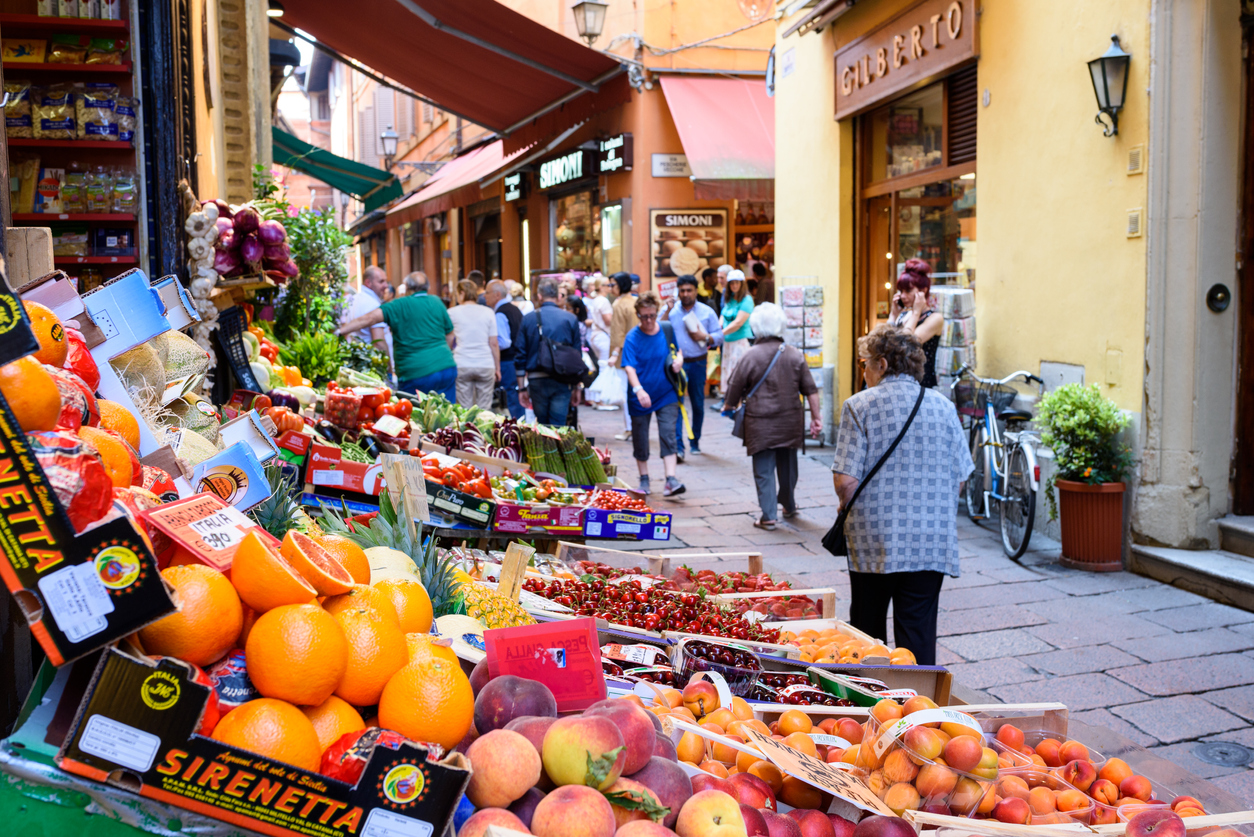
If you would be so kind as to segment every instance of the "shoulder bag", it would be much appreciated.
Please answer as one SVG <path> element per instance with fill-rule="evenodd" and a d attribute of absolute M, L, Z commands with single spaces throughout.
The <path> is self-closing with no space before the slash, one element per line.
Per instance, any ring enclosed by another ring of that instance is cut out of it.
<path fill-rule="evenodd" d="M 741 402 L 732 414 L 733 423 L 732 434 L 736 438 L 744 440 L 744 433 L 745 411 L 747 403 L 753 396 L 768 377 L 774 366 L 785 351 L 786 344 L 781 344 L 779 349 L 775 354 L 763 375 Z"/>
<path fill-rule="evenodd" d="M 848 514 L 864 488 L 893 453 L 912 423 L 926 394 L 926 389 L 920 386 L 919 394 L 912 410 L 901 430 L 890 446 L 861 481 L 850 500 L 840 511 L 834 524 L 822 539 L 822 544 L 832 555 L 840 557 L 849 555 L 844 529 Z"/>
<path fill-rule="evenodd" d="M 587 370 L 584 364 L 582 351 L 578 347 L 556 342 L 544 335 L 542 323 L 541 309 L 537 308 L 535 313 L 540 340 L 537 357 L 537 368 L 546 373 L 560 383 L 570 385 L 578 383 Z"/>
<path fill-rule="evenodd" d="M 672 365 L 676 357 L 681 357 L 675 338 L 673 326 L 669 321 L 663 321 L 659 324 L 666 338 L 669 348 L 665 371 L 668 380 L 682 401 L 687 393 L 687 375 L 682 366 L 678 372 L 673 371 Z"/>

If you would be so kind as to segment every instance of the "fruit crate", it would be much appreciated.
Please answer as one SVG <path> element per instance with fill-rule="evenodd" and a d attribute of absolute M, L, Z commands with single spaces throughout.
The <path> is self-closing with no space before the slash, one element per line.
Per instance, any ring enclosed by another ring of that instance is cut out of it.
<path fill-rule="evenodd" d="M 219 312 L 217 335 L 218 341 L 227 357 L 240 388 L 256 392 L 265 392 L 269 390 L 268 386 L 263 388 L 253 374 L 249 363 L 247 350 L 242 336 L 247 326 L 245 313 L 240 306 L 232 306 Z"/>

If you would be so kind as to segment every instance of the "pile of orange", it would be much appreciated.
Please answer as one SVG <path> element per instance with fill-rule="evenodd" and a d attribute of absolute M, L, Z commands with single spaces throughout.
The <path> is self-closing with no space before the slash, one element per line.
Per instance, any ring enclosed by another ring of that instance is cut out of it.
<path fill-rule="evenodd" d="M 413 740 L 455 747 L 471 728 L 474 701 L 469 681 L 451 648 L 428 635 L 432 621 L 431 600 L 418 581 L 382 581 L 370 587 L 368 564 L 360 547 L 342 537 L 289 531 L 277 549 L 253 531 L 237 547 L 229 577 L 203 565 L 172 566 L 162 572 L 178 594 L 181 610 L 143 629 L 138 638 L 148 654 L 178 657 L 204 667 L 242 646 L 249 679 L 262 697 L 232 709 L 210 733 L 217 740 L 309 770 L 318 770 L 324 751 L 344 735 L 365 729 L 361 708 L 378 706 L 378 723 Z"/>
<path fill-rule="evenodd" d="M 788 631 L 782 631 L 779 640 L 780 644 L 791 644 L 799 649 L 799 658 L 802 662 L 828 664 L 858 664 L 867 658 L 886 658 L 894 665 L 916 665 L 916 660 L 912 652 L 904 646 L 892 649 L 881 643 L 873 643 L 842 633 L 834 628 L 819 631 L 808 629 L 795 633 Z"/>

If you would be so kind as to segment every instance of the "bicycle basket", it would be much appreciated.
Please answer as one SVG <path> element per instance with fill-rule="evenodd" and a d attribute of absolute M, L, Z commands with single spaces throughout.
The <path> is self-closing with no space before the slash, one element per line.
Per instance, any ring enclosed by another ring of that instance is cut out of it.
<path fill-rule="evenodd" d="M 978 384 L 970 380 L 961 380 L 953 387 L 952 391 L 955 404 L 960 414 L 976 417 L 982 417 L 984 412 L 983 404 L 977 400 L 978 391 Z"/>
<path fill-rule="evenodd" d="M 990 400 L 996 412 L 1000 413 L 1008 410 L 1018 395 L 1018 391 L 1010 385 L 992 385 L 979 393 L 979 402 L 982 409 Z"/>

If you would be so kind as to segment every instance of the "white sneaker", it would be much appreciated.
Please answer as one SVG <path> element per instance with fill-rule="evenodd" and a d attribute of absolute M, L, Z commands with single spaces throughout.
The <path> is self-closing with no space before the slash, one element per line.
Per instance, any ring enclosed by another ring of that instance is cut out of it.
<path fill-rule="evenodd" d="M 596 411 L 616 411 L 620 409 L 618 405 L 608 404 L 602 404 L 595 407 Z"/>
<path fill-rule="evenodd" d="M 632 432 L 629 430 L 614 435 L 615 440 L 626 441 L 631 440 L 632 436 Z"/>

